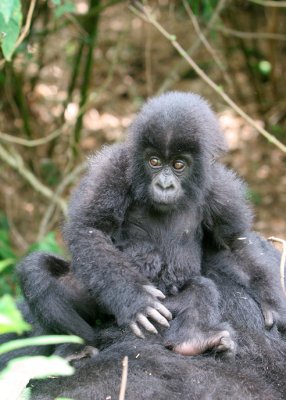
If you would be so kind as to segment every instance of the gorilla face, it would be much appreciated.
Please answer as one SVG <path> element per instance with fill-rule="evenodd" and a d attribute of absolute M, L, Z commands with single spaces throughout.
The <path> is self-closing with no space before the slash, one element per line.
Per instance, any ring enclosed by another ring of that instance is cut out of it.
<path fill-rule="evenodd" d="M 224 150 L 224 140 L 217 123 L 215 116 L 205 101 L 196 95 L 176 92 L 168 94 L 152 99 L 145 104 L 135 120 L 129 133 L 130 175 L 131 185 L 135 198 L 140 202 L 164 211 L 171 211 L 193 204 L 200 204 L 208 187 L 211 183 L 212 163 Z"/>
<path fill-rule="evenodd" d="M 176 205 L 183 197 L 185 193 L 183 185 L 184 183 L 190 175 L 192 162 L 192 158 L 190 154 L 184 153 L 168 156 L 170 157 L 164 156 L 153 148 L 146 149 L 144 156 L 144 160 L 146 172 L 149 178 L 149 182 L 148 193 L 151 201 L 156 208 L 162 208 L 166 207 L 169 208 Z"/>

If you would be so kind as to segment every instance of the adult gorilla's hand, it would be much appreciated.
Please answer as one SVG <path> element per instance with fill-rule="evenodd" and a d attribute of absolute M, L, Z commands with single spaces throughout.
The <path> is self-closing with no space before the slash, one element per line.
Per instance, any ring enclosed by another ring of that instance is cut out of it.
<path fill-rule="evenodd" d="M 154 325 L 150 322 L 148 318 L 152 318 L 156 322 L 165 327 L 169 327 L 169 322 L 167 321 L 172 319 L 172 315 L 170 311 L 159 301 L 156 299 L 164 299 L 165 295 L 161 291 L 150 285 L 145 285 L 143 286 L 147 293 L 153 297 L 153 302 L 142 312 L 136 314 L 135 319 L 129 325 L 133 333 L 140 338 L 144 338 L 144 335 L 141 329 L 141 326 L 149 332 L 157 334 L 158 332 Z"/>

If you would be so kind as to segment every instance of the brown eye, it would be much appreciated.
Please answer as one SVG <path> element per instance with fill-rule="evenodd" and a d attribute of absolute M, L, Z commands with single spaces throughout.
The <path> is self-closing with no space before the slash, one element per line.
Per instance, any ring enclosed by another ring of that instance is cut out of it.
<path fill-rule="evenodd" d="M 154 168 L 157 168 L 162 166 L 162 164 L 159 158 L 155 157 L 151 157 L 149 161 L 150 166 Z"/>
<path fill-rule="evenodd" d="M 183 161 L 177 160 L 175 162 L 174 160 L 173 167 L 174 169 L 178 171 L 182 171 L 185 167 L 185 163 Z"/>

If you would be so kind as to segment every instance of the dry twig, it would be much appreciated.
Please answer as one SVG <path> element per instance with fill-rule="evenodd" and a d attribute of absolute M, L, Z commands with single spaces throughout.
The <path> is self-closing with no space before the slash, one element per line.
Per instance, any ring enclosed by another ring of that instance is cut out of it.
<path fill-rule="evenodd" d="M 22 138 L 14 137 L 13 135 L 1 132 L 0 133 L 0 140 L 2 140 L 11 143 L 22 145 L 28 147 L 34 147 L 46 144 L 56 138 L 60 135 L 63 129 L 66 124 L 64 124 L 61 128 L 57 129 L 47 136 L 43 138 L 33 140 L 29 140 Z"/>
<path fill-rule="evenodd" d="M 226 82 L 231 86 L 231 82 L 229 77 L 226 72 L 226 68 L 225 67 L 218 56 L 216 51 L 211 45 L 202 31 L 199 25 L 198 21 L 187 0 L 182 0 L 186 11 L 189 16 L 195 30 L 200 40 L 203 44 L 208 52 L 209 52 L 213 59 L 216 64 L 221 71 Z"/>
<path fill-rule="evenodd" d="M 39 242 L 44 237 L 48 230 L 48 224 L 54 212 L 57 205 L 58 205 L 56 200 L 60 197 L 68 185 L 69 185 L 74 182 L 74 181 L 86 168 L 86 162 L 83 162 L 75 167 L 68 175 L 66 175 L 55 191 L 54 196 L 51 200 L 51 201 L 40 224 L 40 226 L 37 241 Z"/>
<path fill-rule="evenodd" d="M 251 32 L 239 31 L 221 26 L 216 26 L 215 29 L 220 32 L 227 36 L 232 36 L 245 39 L 266 40 L 277 40 L 286 41 L 286 35 L 277 33 L 256 32 Z"/>
<path fill-rule="evenodd" d="M 36 3 L 37 0 L 31 0 L 29 8 L 27 15 L 26 22 L 24 27 L 19 37 L 18 38 L 14 47 L 14 50 L 19 47 L 28 34 L 29 33 L 33 15 Z"/>
<path fill-rule="evenodd" d="M 186 68 L 186 59 L 180 59 L 176 66 L 172 68 L 172 70 L 168 77 L 164 81 L 158 90 L 158 94 L 162 93 L 172 86 L 180 77 L 185 72 Z M 217 21 L 221 12 L 224 8 L 228 0 L 219 0 L 219 1 L 205 29 L 202 30 L 203 35 L 207 38 L 211 30 Z M 191 55 L 195 53 L 198 49 L 202 42 L 201 42 L 199 36 L 192 45 L 186 52 Z"/>
<path fill-rule="evenodd" d="M 52 199 L 54 198 L 54 193 L 49 188 L 39 181 L 37 177 L 30 171 L 25 167 L 24 162 L 22 158 L 18 153 L 13 150 L 9 152 L 2 146 L 0 144 L 0 158 L 4 161 L 11 167 L 15 170 L 37 191 L 47 198 Z M 65 201 L 57 196 L 55 201 L 60 207 L 65 214 L 66 212 L 67 206 Z"/>
<path fill-rule="evenodd" d="M 267 7 L 286 7 L 286 1 L 279 1 L 261 0 L 248 0 L 248 1 L 256 4 L 259 5 Z"/>
<path fill-rule="evenodd" d="M 126 389 L 127 383 L 128 365 L 128 356 L 125 356 L 122 362 L 123 369 L 122 372 L 122 377 L 120 391 L 119 396 L 119 400 L 124 400 L 125 398 Z"/>

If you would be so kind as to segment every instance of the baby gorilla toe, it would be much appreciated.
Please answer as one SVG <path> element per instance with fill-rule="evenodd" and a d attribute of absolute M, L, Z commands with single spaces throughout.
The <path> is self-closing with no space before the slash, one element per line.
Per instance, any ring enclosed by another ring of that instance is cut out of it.
<path fill-rule="evenodd" d="M 202 354 L 208 351 L 212 351 L 221 353 L 222 351 L 228 355 L 235 354 L 236 345 L 234 341 L 231 337 L 230 331 L 224 330 L 220 331 L 206 332 L 198 332 L 194 335 L 188 340 L 174 346 L 172 350 L 182 355 L 189 356 L 194 356 Z"/>
<path fill-rule="evenodd" d="M 220 344 L 214 348 L 215 351 L 220 353 L 223 352 L 224 354 L 224 356 L 231 356 L 235 355 L 237 346 L 236 343 L 231 337 L 230 333 L 227 331 L 222 331 L 225 332 L 225 335 L 220 338 Z"/>

